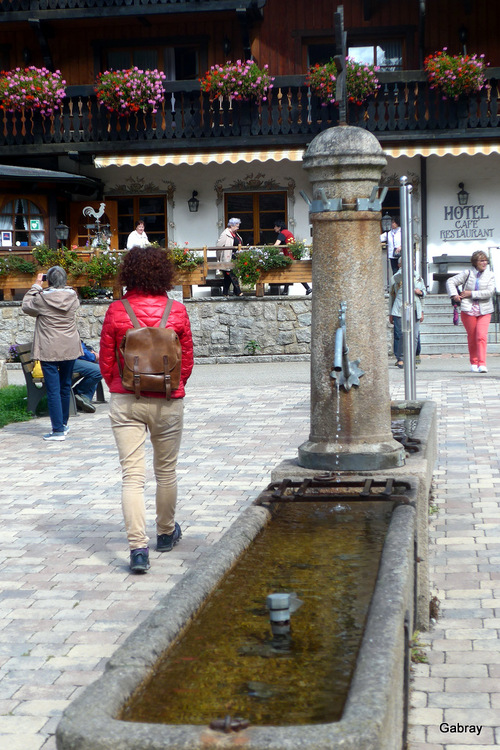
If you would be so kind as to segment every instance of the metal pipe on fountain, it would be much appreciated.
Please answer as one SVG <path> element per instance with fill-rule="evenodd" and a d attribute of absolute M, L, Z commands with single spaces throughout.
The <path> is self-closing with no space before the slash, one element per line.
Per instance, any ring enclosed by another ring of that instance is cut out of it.
<path fill-rule="evenodd" d="M 366 373 L 359 368 L 360 359 L 350 362 L 348 357 L 349 351 L 346 339 L 346 322 L 345 318 L 347 309 L 347 304 L 344 300 L 341 304 L 339 312 L 339 326 L 336 330 L 333 369 L 330 376 L 341 386 L 348 392 L 353 385 L 359 386 L 359 378 Z"/>

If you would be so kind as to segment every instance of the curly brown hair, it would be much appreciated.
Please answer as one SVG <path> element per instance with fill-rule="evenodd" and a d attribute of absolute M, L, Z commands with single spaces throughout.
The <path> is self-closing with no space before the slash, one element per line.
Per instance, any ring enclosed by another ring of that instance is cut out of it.
<path fill-rule="evenodd" d="M 165 250 L 151 246 L 147 246 L 143 248 L 134 247 L 124 256 L 119 273 L 120 283 L 129 289 L 152 294 L 164 294 L 174 286 L 175 267 L 170 254 Z"/>

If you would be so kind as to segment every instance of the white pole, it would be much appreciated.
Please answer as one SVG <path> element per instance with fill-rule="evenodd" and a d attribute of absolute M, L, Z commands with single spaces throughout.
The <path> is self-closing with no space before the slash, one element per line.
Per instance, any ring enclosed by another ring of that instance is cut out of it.
<path fill-rule="evenodd" d="M 414 282 L 414 270 L 412 240 L 413 236 L 412 225 L 412 208 L 411 201 L 412 185 L 407 183 L 407 177 L 403 176 L 400 180 L 401 231 L 402 237 L 402 262 L 403 302 L 401 323 L 402 327 L 404 363 L 405 400 L 416 400 L 415 346 L 415 339 L 414 335 L 415 323 Z"/>

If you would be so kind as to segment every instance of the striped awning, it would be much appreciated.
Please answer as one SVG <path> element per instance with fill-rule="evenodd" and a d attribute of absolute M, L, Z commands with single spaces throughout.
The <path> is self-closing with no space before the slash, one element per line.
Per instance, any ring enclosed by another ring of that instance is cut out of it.
<path fill-rule="evenodd" d="M 94 165 L 99 168 L 114 166 L 152 166 L 207 165 L 213 163 L 217 164 L 243 162 L 249 163 L 254 161 L 263 162 L 270 161 L 277 162 L 285 160 L 296 162 L 301 162 L 303 157 L 304 149 L 283 149 L 277 148 L 253 151 L 196 152 L 166 152 L 158 154 L 95 156 Z"/>
<path fill-rule="evenodd" d="M 246 151 L 242 150 L 215 152 L 166 152 L 159 154 L 148 154 L 96 156 L 93 164 L 98 168 L 113 166 L 158 166 L 201 165 L 246 162 L 278 162 L 286 160 L 293 162 L 302 162 L 305 148 L 289 149 L 276 148 Z M 488 155 L 500 152 L 500 143 L 462 142 L 456 142 L 449 144 L 433 143 L 390 145 L 381 144 L 385 155 L 395 158 L 404 156 L 408 157 L 421 156 L 427 157 L 431 156 Z"/>
<path fill-rule="evenodd" d="M 421 155 L 425 157 L 434 156 L 442 157 L 448 155 L 454 156 L 465 155 L 489 155 L 495 153 L 500 153 L 500 143 L 458 143 L 457 142 L 450 144 L 440 144 L 436 143 L 428 144 L 413 144 L 385 146 L 382 143 L 382 147 L 386 155 L 395 158 L 403 156 L 410 157 Z"/>

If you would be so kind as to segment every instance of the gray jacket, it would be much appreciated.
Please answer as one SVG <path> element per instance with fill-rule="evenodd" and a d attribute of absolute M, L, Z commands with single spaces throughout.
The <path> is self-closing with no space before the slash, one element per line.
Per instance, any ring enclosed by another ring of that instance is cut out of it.
<path fill-rule="evenodd" d="M 36 318 L 32 352 L 33 358 L 45 361 L 63 361 L 76 359 L 84 354 L 76 324 L 76 313 L 80 305 L 76 292 L 71 287 L 42 289 L 38 284 L 34 284 L 24 297 L 22 303 L 22 311 L 29 315 Z"/>
<path fill-rule="evenodd" d="M 390 290 L 391 310 L 390 314 L 394 317 L 401 317 L 401 312 L 403 299 L 402 274 L 400 268 L 393 277 Z M 422 313 L 422 302 L 426 294 L 425 284 L 421 276 L 415 270 L 414 275 L 414 288 L 422 291 L 422 295 L 416 295 L 414 300 L 416 319 L 420 320 Z"/>
<path fill-rule="evenodd" d="M 479 301 L 479 307 L 481 315 L 492 313 L 494 309 L 493 300 L 493 296 L 495 293 L 495 278 L 493 272 L 488 268 L 479 275 L 478 290 L 475 289 L 478 272 L 474 266 L 468 270 L 464 270 L 447 280 L 446 285 L 447 292 L 451 298 L 459 293 L 456 287 L 464 285 L 463 289 L 472 291 L 472 297 L 467 297 L 461 300 L 461 310 L 468 313 L 472 308 L 473 302 Z"/>

